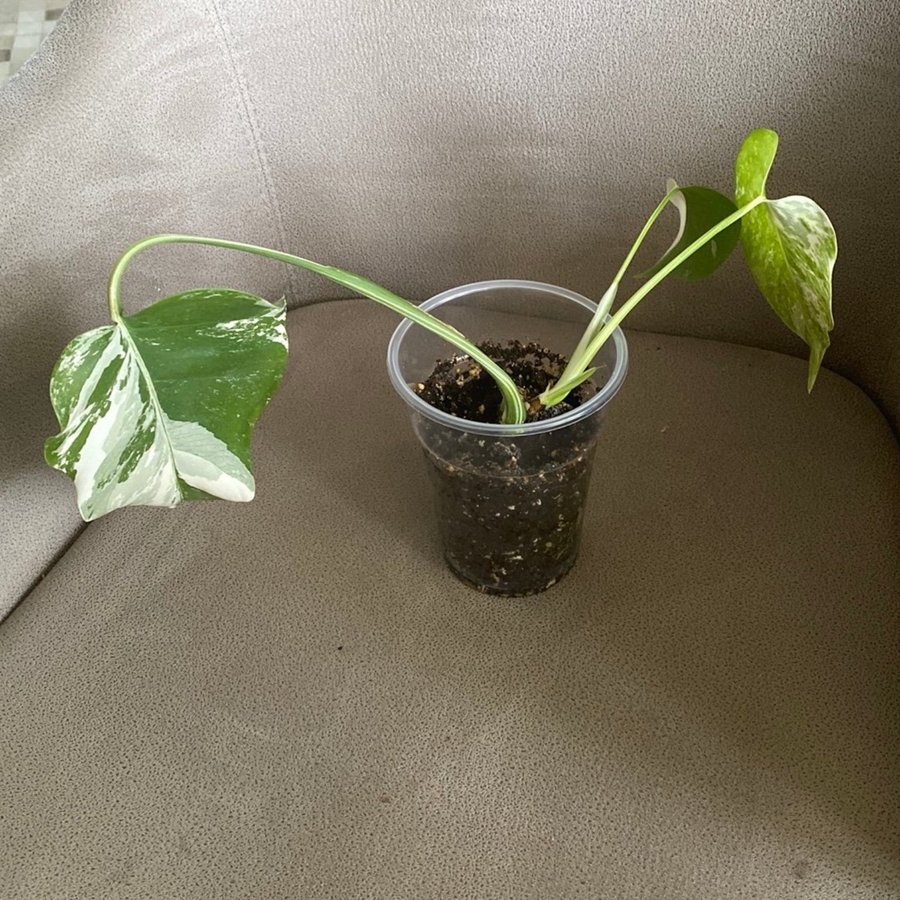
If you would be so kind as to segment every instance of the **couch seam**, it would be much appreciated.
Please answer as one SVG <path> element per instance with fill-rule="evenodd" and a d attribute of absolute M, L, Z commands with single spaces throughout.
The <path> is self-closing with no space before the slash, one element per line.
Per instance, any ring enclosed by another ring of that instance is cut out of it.
<path fill-rule="evenodd" d="M 655 336 L 677 338 L 705 342 L 757 351 L 761 353 L 805 361 L 805 356 L 763 346 L 738 341 L 674 331 L 661 331 L 632 327 L 623 327 L 623 331 Z M 892 418 L 877 397 L 869 389 L 838 369 L 823 364 L 822 369 L 839 378 L 863 395 L 884 422 L 889 432 L 894 437 L 900 449 L 900 433 L 894 428 Z M 331 297 L 310 301 L 289 310 L 289 314 L 295 314 L 307 309 L 323 305 L 354 302 L 368 302 L 365 297 L 353 296 L 351 297 Z M 900 353 L 899 347 L 893 352 L 892 357 Z"/>
<path fill-rule="evenodd" d="M 895 338 L 895 343 L 889 351 L 884 370 L 878 382 L 879 394 L 886 394 L 887 385 L 895 368 L 900 370 L 900 343 Z M 889 415 L 887 410 L 883 410 L 891 425 L 899 442 L 900 440 L 900 410 L 891 409 Z M 900 330 L 900 310 L 897 311 L 894 332 L 895 336 Z"/>
<path fill-rule="evenodd" d="M 207 7 L 211 12 L 217 26 L 236 90 L 240 109 L 247 130 L 252 151 L 261 174 L 268 204 L 275 223 L 280 248 L 287 250 L 287 232 L 260 130 L 258 113 L 247 80 L 238 63 L 234 47 L 234 41 L 218 0 L 207 0 Z M 288 300 L 292 306 L 295 293 L 295 270 L 290 268 L 287 276 L 288 282 Z"/>
<path fill-rule="evenodd" d="M 60 563 L 81 537 L 88 529 L 89 523 L 81 522 L 70 537 L 64 540 L 61 546 L 51 555 L 49 559 L 39 572 L 12 605 L 5 613 L 0 613 L 0 628 L 31 595 L 56 566 Z"/>
<path fill-rule="evenodd" d="M 233 43 L 218 0 L 207 0 L 207 8 L 211 13 L 217 27 L 236 89 L 241 116 L 247 129 L 252 150 L 262 177 L 267 202 L 274 220 L 279 241 L 283 247 L 286 243 L 286 229 L 270 169 L 257 122 L 258 116 L 248 85 L 239 68 L 233 47 Z M 33 579 L 5 612 L 0 613 L 0 625 L 8 619 L 31 595 L 47 576 L 68 553 L 88 528 L 83 522 L 66 541 L 61 544 Z M 290 269 L 288 276 L 289 293 L 293 294 L 293 282 L 294 270 Z M 71 15 L 71 8 L 65 11 L 63 19 L 67 22 Z"/>
<path fill-rule="evenodd" d="M 43 568 L 30 585 L 5 614 L 0 615 L 0 627 L 29 597 L 38 587 L 52 570 L 57 566 L 89 528 L 89 523 L 82 523 L 73 534 Z M 628 329 L 635 332 L 650 336 L 671 337 L 744 348 L 770 354 L 797 359 L 793 355 L 757 346 L 692 335 L 676 334 L 638 329 Z M 897 436 L 886 413 L 867 391 L 853 380 L 835 370 L 823 367 L 827 371 L 844 381 L 863 395 L 881 419 L 887 433 L 896 439 Z M 334 298 L 318 300 L 289 311 L 291 316 L 302 314 L 304 310 L 319 306 L 352 302 L 366 302 L 364 298 L 352 297 L 350 298 Z"/>

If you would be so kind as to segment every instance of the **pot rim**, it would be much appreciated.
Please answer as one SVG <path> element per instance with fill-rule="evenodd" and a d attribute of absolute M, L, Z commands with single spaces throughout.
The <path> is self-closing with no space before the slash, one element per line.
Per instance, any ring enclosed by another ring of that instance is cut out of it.
<path fill-rule="evenodd" d="M 546 420 L 518 425 L 476 422 L 445 413 L 420 398 L 401 376 L 399 362 L 400 347 L 405 336 L 414 323 L 405 318 L 393 333 L 388 345 L 387 364 L 390 380 L 397 393 L 413 410 L 437 423 L 456 430 L 499 437 L 523 436 L 548 432 L 572 425 L 596 413 L 606 405 L 618 391 L 626 377 L 628 366 L 628 350 L 626 338 L 618 326 L 612 335 L 615 351 L 615 359 L 610 377 L 599 391 L 584 404 L 559 416 Z M 593 314 L 597 305 L 586 297 L 571 290 L 544 282 L 512 279 L 497 279 L 470 283 L 446 290 L 419 304 L 422 309 L 431 312 L 448 303 L 489 288 L 530 290 L 551 293 L 580 305 Z"/>

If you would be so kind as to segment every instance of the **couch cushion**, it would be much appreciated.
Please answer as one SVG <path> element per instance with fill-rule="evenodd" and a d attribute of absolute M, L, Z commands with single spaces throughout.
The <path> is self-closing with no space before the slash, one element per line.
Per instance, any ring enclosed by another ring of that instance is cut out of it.
<path fill-rule="evenodd" d="M 567 579 L 544 596 L 523 600 L 489 599 L 462 586 L 445 570 L 436 543 L 428 485 L 403 405 L 389 389 L 382 354 L 395 320 L 385 311 L 357 301 L 319 305 L 291 314 L 292 357 L 285 383 L 256 434 L 258 497 L 251 505 L 199 504 L 168 511 L 126 510 L 93 523 L 0 630 L 0 841 L 4 896 L 452 897 L 885 898 L 900 892 L 898 765 L 898 449 L 883 419 L 857 388 L 826 371 L 809 398 L 801 360 L 697 339 L 631 334 L 632 370 L 602 434 L 581 559 Z"/>
<path fill-rule="evenodd" d="M 689 0 L 676 6 L 655 1 L 515 0 L 397 3 L 390 0 L 256 0 L 215 0 L 236 75 L 251 99 L 289 243 L 299 253 L 350 267 L 417 299 L 479 278 L 535 278 L 598 297 L 660 197 L 665 178 L 730 191 L 735 153 L 751 127 L 774 127 L 783 143 L 766 188 L 772 197 L 801 193 L 817 199 L 833 217 L 841 249 L 835 272 L 835 332 L 827 363 L 869 390 L 900 431 L 900 382 L 896 367 L 900 311 L 896 263 L 900 216 L 872 216 L 873 198 L 887 210 L 900 206 L 895 135 L 884 124 L 900 120 L 900 3 L 745 1 L 723 10 L 721 0 Z M 773 315 L 738 259 L 715 274 L 715 292 L 673 279 L 634 312 L 629 325 L 645 330 L 702 336 L 803 354 L 803 346 Z M 295 298 L 323 296 L 322 285 L 297 280 Z M 662 253 L 672 235 L 667 222 L 649 237 Z"/>
<path fill-rule="evenodd" d="M 227 65 L 227 49 L 209 4 L 93 0 L 73 3 L 35 57 L 0 93 L 0 248 L 0 423 L 0 619 L 82 527 L 63 485 L 41 464 L 41 444 L 56 426 L 48 399 L 48 383 L 53 364 L 67 342 L 80 332 L 109 322 L 103 291 L 115 260 L 134 241 L 149 234 L 172 231 L 233 237 L 274 246 L 286 245 L 259 156 L 247 103 Z M 138 260 L 125 285 L 125 306 L 131 312 L 165 295 L 203 284 L 224 284 L 278 298 L 288 281 L 286 268 L 250 256 L 204 248 L 168 248 Z"/>
<path fill-rule="evenodd" d="M 774 196 L 799 190 L 818 199 L 833 215 L 842 246 L 835 282 L 836 329 L 827 362 L 867 389 L 900 428 L 900 315 L 894 259 L 900 236 L 900 217 L 881 216 L 873 229 L 872 196 L 888 210 L 900 204 L 895 143 L 883 125 L 900 116 L 900 59 L 895 50 L 900 4 L 773 4 L 759 0 L 737 5 L 724 20 L 715 0 L 692 0 L 674 16 L 660 15 L 656 3 L 642 0 L 625 16 L 617 4 L 581 0 L 402 4 L 368 0 L 205 0 L 75 0 L 35 57 L 0 93 L 0 384 L 0 548 L 0 618 L 81 529 L 74 507 L 40 461 L 38 449 L 55 424 L 46 398 L 49 371 L 68 339 L 107 320 L 102 291 L 112 263 L 131 241 L 159 230 L 213 234 L 275 246 L 360 271 L 417 300 L 478 277 L 532 277 L 598 296 L 662 191 L 665 176 L 729 187 L 733 155 L 750 126 L 776 127 L 785 142 L 769 183 Z M 636 327 L 719 338 L 802 354 L 805 350 L 762 302 L 744 266 L 735 262 L 716 275 L 717 288 L 731 300 L 672 281 L 630 321 Z M 138 258 L 126 279 L 128 309 L 197 284 L 225 284 L 300 303 L 333 297 L 331 284 L 248 256 L 197 248 L 172 248 Z M 665 248 L 668 226 L 650 236 Z"/>

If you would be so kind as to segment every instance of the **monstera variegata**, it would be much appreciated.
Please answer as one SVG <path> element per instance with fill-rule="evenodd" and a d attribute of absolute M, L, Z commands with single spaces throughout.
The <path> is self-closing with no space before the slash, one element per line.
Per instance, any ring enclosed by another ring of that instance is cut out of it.
<path fill-rule="evenodd" d="M 112 323 L 76 337 L 64 350 L 51 377 L 50 398 L 62 431 L 45 442 L 45 460 L 74 480 L 80 514 L 88 522 L 125 505 L 175 506 L 183 500 L 215 498 L 236 501 L 250 501 L 256 492 L 249 451 L 252 428 L 282 379 L 288 348 L 284 301 L 274 304 L 253 295 L 225 290 L 197 290 L 163 299 L 128 317 L 121 312 L 120 285 L 125 268 L 137 253 L 160 243 L 203 244 L 253 253 L 313 271 L 390 308 L 429 329 L 476 360 L 498 381 L 510 421 L 524 422 L 525 406 L 510 376 L 454 329 L 402 298 L 361 276 L 285 253 L 238 242 L 184 235 L 157 235 L 130 247 L 115 266 L 109 284 L 109 306 Z"/>
<path fill-rule="evenodd" d="M 250 436 L 252 427 L 281 380 L 288 351 L 284 303 L 273 304 L 254 296 L 231 291 L 201 290 L 167 298 L 132 316 L 116 315 L 114 323 L 83 334 L 69 344 L 56 364 L 51 383 L 51 400 L 62 430 L 45 444 L 46 461 L 74 479 L 82 518 L 89 521 L 124 505 L 139 504 L 173 507 L 184 499 L 216 498 L 239 501 L 252 500 L 255 490 L 250 461 Z"/>
<path fill-rule="evenodd" d="M 123 272 L 135 254 L 160 243 L 202 244 L 260 255 L 314 272 L 385 306 L 433 332 L 464 353 L 494 378 L 502 398 L 502 422 L 514 428 L 525 422 L 526 408 L 513 380 L 494 361 L 452 327 L 390 291 L 361 276 L 286 253 L 239 242 L 183 235 L 158 235 L 135 244 L 117 262 L 108 285 L 111 324 L 77 337 L 64 351 L 52 375 L 51 400 L 62 430 L 45 444 L 46 461 L 74 479 L 81 514 L 88 521 L 127 504 L 173 506 L 186 499 L 220 498 L 245 502 L 255 495 L 250 456 L 251 429 L 280 381 L 288 353 L 284 305 L 234 291 L 201 290 L 170 297 L 127 317 L 122 312 L 119 291 Z M 737 157 L 735 201 L 709 188 L 668 183 L 666 193 L 641 230 L 559 378 L 538 398 L 544 406 L 554 406 L 594 373 L 592 360 L 628 314 L 668 275 L 700 280 L 716 270 L 740 241 L 757 286 L 776 313 L 810 347 L 808 387 L 811 391 L 833 328 L 831 307 L 832 273 L 837 253 L 836 234 L 825 212 L 809 198 L 798 196 L 769 200 L 764 191 L 779 139 L 774 132 L 762 129 L 748 135 Z M 662 259 L 643 274 L 645 281 L 612 313 L 621 282 L 653 224 L 671 203 L 680 215 L 677 235 Z"/>

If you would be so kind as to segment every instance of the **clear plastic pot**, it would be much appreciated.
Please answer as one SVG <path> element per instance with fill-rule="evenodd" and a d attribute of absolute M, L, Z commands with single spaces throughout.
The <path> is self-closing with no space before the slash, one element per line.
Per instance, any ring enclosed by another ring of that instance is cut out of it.
<path fill-rule="evenodd" d="M 627 343 L 619 329 L 596 357 L 598 391 L 579 407 L 553 419 L 517 426 L 472 422 L 442 412 L 419 397 L 411 386 L 432 374 L 436 361 L 456 351 L 436 336 L 406 320 L 395 330 L 388 348 L 388 368 L 392 384 L 411 409 L 413 427 L 423 447 L 435 493 L 437 516 L 447 564 L 461 580 L 482 592 L 520 597 L 546 590 L 566 574 L 575 562 L 596 442 L 607 405 L 621 386 L 627 371 Z M 540 282 L 501 280 L 469 284 L 441 293 L 421 306 L 458 329 L 472 341 L 533 341 L 567 356 L 576 345 L 596 306 L 580 294 Z"/>

